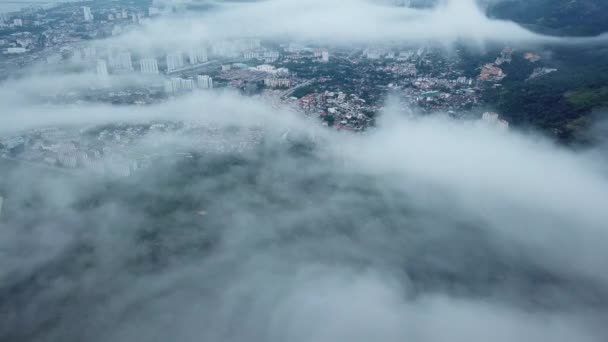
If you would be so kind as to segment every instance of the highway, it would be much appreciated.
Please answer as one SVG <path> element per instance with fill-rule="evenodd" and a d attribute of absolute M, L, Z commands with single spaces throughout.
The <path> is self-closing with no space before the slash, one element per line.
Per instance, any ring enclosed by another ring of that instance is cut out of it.
<path fill-rule="evenodd" d="M 316 80 L 313 79 L 300 84 L 291 88 L 287 90 L 283 93 L 281 94 L 281 98 L 284 99 L 292 95 L 295 91 L 299 89 L 307 86 L 314 83 Z"/>
<path fill-rule="evenodd" d="M 221 63 L 215 60 L 213 61 L 209 61 L 201 64 L 193 65 L 178 69 L 168 72 L 167 75 L 174 76 L 184 74 L 196 73 L 209 71 L 210 69 L 217 68 L 221 68 Z"/>

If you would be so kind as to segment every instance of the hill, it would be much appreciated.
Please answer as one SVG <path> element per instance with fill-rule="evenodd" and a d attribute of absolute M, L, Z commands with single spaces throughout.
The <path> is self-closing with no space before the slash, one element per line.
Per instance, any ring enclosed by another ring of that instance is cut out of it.
<path fill-rule="evenodd" d="M 499 19 L 512 20 L 538 32 L 565 35 L 597 35 L 608 31 L 608 21 L 606 17 L 608 10 L 608 1 L 602 0 L 505 0 L 488 6 L 488 14 L 492 17 Z"/>

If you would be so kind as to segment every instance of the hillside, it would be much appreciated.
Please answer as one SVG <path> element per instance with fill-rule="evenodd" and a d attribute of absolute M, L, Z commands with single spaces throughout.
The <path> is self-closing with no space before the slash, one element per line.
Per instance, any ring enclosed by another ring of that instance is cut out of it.
<path fill-rule="evenodd" d="M 608 1 L 602 0 L 505 0 L 489 6 L 488 13 L 491 17 L 501 19 L 512 20 L 539 32 L 566 35 L 597 35 L 608 31 L 608 20 L 605 19 L 608 12 Z"/>

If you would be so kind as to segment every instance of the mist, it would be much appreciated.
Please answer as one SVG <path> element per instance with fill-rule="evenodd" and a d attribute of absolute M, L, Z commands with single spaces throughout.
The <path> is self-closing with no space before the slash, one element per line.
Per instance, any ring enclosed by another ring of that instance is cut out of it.
<path fill-rule="evenodd" d="M 452 0 L 439 2 L 435 7 L 419 9 L 393 6 L 366 0 L 329 1 L 311 0 L 269 0 L 265 1 L 217 3 L 216 7 L 206 12 L 165 16 L 148 22 L 140 29 L 106 42 L 120 46 L 128 45 L 134 49 L 145 51 L 186 48 L 204 42 L 240 38 L 244 35 L 270 40 L 312 41 L 326 44 L 379 43 L 426 43 L 433 41 L 449 46 L 461 41 L 476 47 L 496 42 L 514 44 L 556 44 L 577 42 L 578 38 L 559 38 L 537 34 L 509 21 L 489 19 L 474 0 Z M 607 41 L 603 38 L 596 38 L 601 42 Z"/>
<path fill-rule="evenodd" d="M 229 93 L 178 98 L 163 105 L 135 108 L 47 106 L 37 122 L 23 113 L 7 127 L 20 131 L 52 125 L 92 132 L 106 124 L 137 125 L 170 118 L 187 124 L 182 128 L 148 133 L 132 145 L 133 151 L 163 152 L 167 157 L 129 177 L 51 174 L 24 166 L 6 170 L 1 184 L 6 198 L 2 217 L 3 275 L 1 335 L 11 340 L 30 341 L 246 341 L 319 341 L 380 339 L 384 341 L 552 340 L 604 341 L 608 280 L 604 274 L 607 215 L 602 207 L 608 198 L 605 160 L 573 152 L 538 137 L 471 122 L 455 121 L 444 116 L 404 117 L 389 106 L 374 131 L 363 135 L 335 134 L 285 108 L 278 110 L 260 101 Z M 221 139 L 247 148 L 210 150 L 191 129 L 211 126 Z M 183 150 L 193 154 L 193 159 L 177 157 Z"/>

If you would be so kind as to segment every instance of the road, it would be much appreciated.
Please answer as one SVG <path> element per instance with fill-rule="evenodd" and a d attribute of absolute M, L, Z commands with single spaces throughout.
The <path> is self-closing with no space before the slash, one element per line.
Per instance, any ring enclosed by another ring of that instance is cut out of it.
<path fill-rule="evenodd" d="M 317 80 L 310 80 L 305 82 L 291 88 L 287 90 L 283 93 L 281 94 L 281 98 L 284 99 L 287 97 L 292 95 L 295 91 L 299 89 L 307 86 L 314 83 Z"/>
<path fill-rule="evenodd" d="M 167 73 L 167 75 L 174 76 L 184 74 L 195 73 L 203 71 L 208 71 L 209 69 L 222 67 L 221 66 L 221 62 L 215 60 L 213 61 L 209 61 L 201 64 L 193 65 L 178 69 Z"/>

